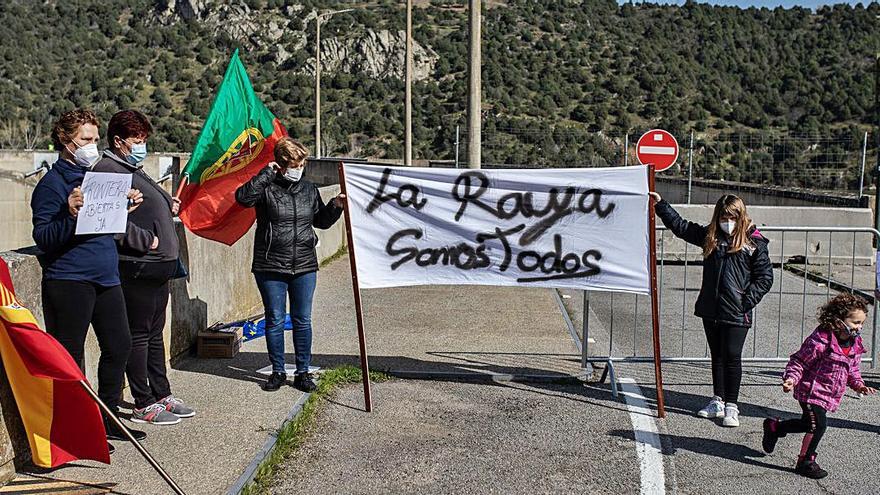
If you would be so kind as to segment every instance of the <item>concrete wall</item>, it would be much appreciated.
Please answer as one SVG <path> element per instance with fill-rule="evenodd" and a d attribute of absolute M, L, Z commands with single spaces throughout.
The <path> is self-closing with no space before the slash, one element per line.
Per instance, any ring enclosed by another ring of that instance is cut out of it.
<path fill-rule="evenodd" d="M 756 226 L 788 226 L 845 227 L 871 227 L 874 220 L 870 208 L 789 207 L 757 206 L 748 206 L 748 212 Z M 771 241 L 769 245 L 771 259 L 775 264 L 793 257 L 806 257 L 809 263 L 828 263 L 829 252 L 833 262 L 848 263 L 853 262 L 853 233 L 832 234 L 829 239 L 829 233 L 785 233 L 784 240 L 782 233 L 767 230 L 764 235 Z M 662 250 L 658 244 L 658 256 L 668 260 L 685 260 L 685 243 L 667 231 L 663 233 Z M 703 224 L 709 224 L 715 205 L 673 205 L 681 216 L 688 220 Z M 871 234 L 855 234 L 855 261 L 859 264 L 872 264 L 875 259 Z M 700 249 L 690 245 L 687 251 L 687 260 L 701 260 Z M 662 227 L 662 222 L 658 218 L 657 225 Z"/>
<path fill-rule="evenodd" d="M 23 174 L 16 174 L 0 169 L 0 214 L 3 218 L 0 222 L 0 251 L 13 249 L 33 244 L 30 201 L 33 189 L 36 183 L 34 179 L 23 179 Z"/>
<path fill-rule="evenodd" d="M 261 302 L 250 268 L 252 256 L 254 228 L 233 246 L 228 246 L 195 236 L 178 223 L 178 235 L 181 245 L 181 256 L 189 271 L 189 277 L 172 282 L 171 298 L 167 311 L 165 332 L 166 358 L 172 362 L 190 354 L 193 349 L 197 333 L 217 321 L 230 322 L 263 312 Z M 28 462 L 30 453 L 15 403 L 4 373 L 0 378 L 0 413 L 6 425 L 0 424 L 0 484 L 9 479 L 6 475 L 8 470 L 11 474 L 13 454 L 16 463 Z M 35 248 L 27 248 L 14 251 L 0 252 L 0 256 L 8 263 L 19 300 L 32 311 L 42 326 L 44 322 L 41 301 L 41 270 L 35 255 Z M 330 230 L 317 230 L 319 241 L 317 252 L 320 261 L 330 257 L 345 245 L 346 238 L 344 221 L 340 219 Z M 89 332 L 86 345 L 86 375 L 95 384 L 99 349 L 93 332 Z M 327 202 L 339 193 L 339 185 L 320 188 L 322 198 Z"/>

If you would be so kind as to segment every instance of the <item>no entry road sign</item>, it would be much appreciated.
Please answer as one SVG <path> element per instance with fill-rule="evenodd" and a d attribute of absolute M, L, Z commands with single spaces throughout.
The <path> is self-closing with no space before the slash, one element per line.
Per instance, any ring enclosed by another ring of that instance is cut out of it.
<path fill-rule="evenodd" d="M 647 132 L 641 136 L 637 143 L 637 157 L 640 163 L 644 165 L 651 164 L 655 165 L 655 171 L 662 171 L 672 166 L 678 158 L 679 152 L 679 146 L 674 136 L 665 130 L 659 129 L 655 129 Z"/>

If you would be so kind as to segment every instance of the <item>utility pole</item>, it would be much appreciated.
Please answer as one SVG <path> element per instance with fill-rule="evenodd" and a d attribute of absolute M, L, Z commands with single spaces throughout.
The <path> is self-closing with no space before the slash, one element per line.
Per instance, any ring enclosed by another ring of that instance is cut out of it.
<path fill-rule="evenodd" d="M 875 151 L 877 155 L 876 166 L 874 171 L 875 193 L 875 229 L 880 230 L 880 50 L 875 54 L 875 108 L 874 106 L 876 128 L 875 131 L 875 140 L 876 146 Z M 871 347 L 871 368 L 875 369 L 878 361 L 877 336 L 877 330 L 872 332 Z M 876 309 L 878 305 L 878 296 L 880 296 L 880 290 L 875 281 L 875 286 L 873 320 L 873 326 L 876 330 L 878 323 L 878 312 Z M 875 270 L 880 270 L 880 266 L 875 266 Z M 874 247 L 880 249 L 879 245 Z"/>
<path fill-rule="evenodd" d="M 481 0 L 469 0 L 469 81 L 468 104 L 468 168 L 481 169 Z"/>
<path fill-rule="evenodd" d="M 405 150 L 404 165 L 408 166 L 412 166 L 412 99 L 413 65 L 412 14 L 413 0 L 406 0 L 406 42 L 405 65 Z"/>
<path fill-rule="evenodd" d="M 316 15 L 316 54 L 315 77 L 315 102 L 316 106 L 315 113 L 315 158 L 321 158 L 321 97 L 320 92 L 321 54 L 320 37 L 321 15 Z"/>
<path fill-rule="evenodd" d="M 459 167 L 459 157 L 460 135 L 460 126 L 456 124 L 455 152 L 455 168 L 458 169 Z"/>
<path fill-rule="evenodd" d="M 875 149 L 877 156 L 877 162 L 874 170 L 875 202 L 874 216 L 875 216 L 874 228 L 880 231 L 880 51 L 875 55 L 875 105 L 874 109 L 876 130 L 875 128 Z M 880 246 L 874 246 L 879 249 Z"/>
<path fill-rule="evenodd" d="M 321 158 L 322 154 L 321 145 L 321 99 L 320 90 L 321 86 L 320 82 L 321 68 L 321 43 L 320 30 L 322 19 L 327 19 L 336 14 L 351 11 L 355 9 L 344 9 L 320 14 L 316 13 L 316 55 L 315 80 L 315 158 Z"/>

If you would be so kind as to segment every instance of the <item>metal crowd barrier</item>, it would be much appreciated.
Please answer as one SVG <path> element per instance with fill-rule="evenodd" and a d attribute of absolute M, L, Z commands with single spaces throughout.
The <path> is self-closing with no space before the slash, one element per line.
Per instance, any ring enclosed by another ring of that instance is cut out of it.
<path fill-rule="evenodd" d="M 815 309 L 839 292 L 857 293 L 869 302 L 869 318 L 862 331 L 862 338 L 869 346 L 868 354 L 862 358 L 874 369 L 877 362 L 877 334 L 878 318 L 874 260 L 876 255 L 875 246 L 880 245 L 880 231 L 870 228 L 844 227 L 758 227 L 770 241 L 769 247 L 774 276 L 773 287 L 752 312 L 753 322 L 743 354 L 743 363 L 785 363 L 816 325 Z M 699 318 L 692 314 L 701 279 L 701 250 L 676 238 L 662 225 L 657 227 L 657 261 L 659 300 L 661 311 L 661 361 L 666 362 L 709 362 L 710 358 Z M 652 362 L 650 301 L 647 296 L 583 291 L 582 329 L 578 337 L 583 369 L 594 363 L 606 363 L 604 378 L 609 375 L 616 384 L 614 362 Z M 598 324 L 606 328 L 601 338 L 593 332 L 596 343 L 591 344 L 591 327 Z M 857 287 L 856 272 L 861 270 L 863 283 L 870 273 L 868 287 Z M 599 317 L 600 321 L 591 321 L 591 313 Z M 621 319 L 630 328 L 621 328 Z M 621 310 L 622 301 L 630 307 Z"/>

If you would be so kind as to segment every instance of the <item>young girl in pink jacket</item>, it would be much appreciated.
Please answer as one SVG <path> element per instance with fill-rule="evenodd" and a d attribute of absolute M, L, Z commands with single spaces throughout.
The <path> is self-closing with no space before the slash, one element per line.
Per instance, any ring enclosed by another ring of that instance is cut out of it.
<path fill-rule="evenodd" d="M 784 392 L 794 391 L 793 397 L 799 402 L 803 412 L 801 418 L 782 421 L 772 418 L 764 420 L 763 449 L 768 453 L 772 453 L 778 439 L 790 433 L 805 433 L 795 470 L 800 475 L 815 479 L 823 478 L 829 474 L 816 463 L 816 449 L 826 429 L 826 412 L 836 412 L 847 386 L 860 394 L 873 394 L 877 391 L 865 385 L 860 372 L 861 356 L 865 351 L 859 334 L 866 318 L 867 306 L 861 298 L 850 294 L 839 294 L 820 309 L 818 315 L 819 325 L 804 342 L 799 351 L 792 355 L 785 369 L 782 387 Z"/>

